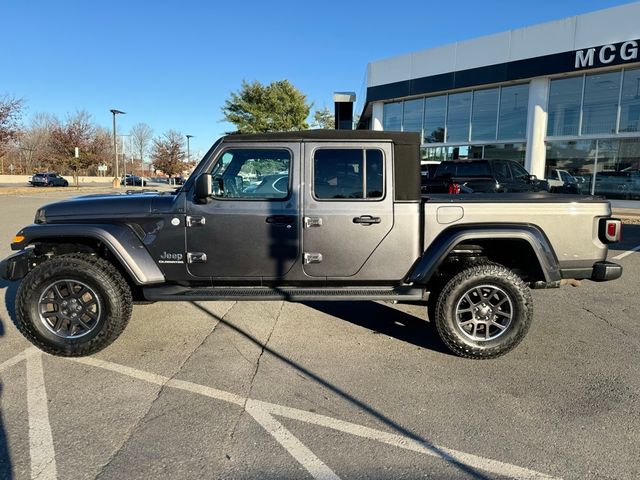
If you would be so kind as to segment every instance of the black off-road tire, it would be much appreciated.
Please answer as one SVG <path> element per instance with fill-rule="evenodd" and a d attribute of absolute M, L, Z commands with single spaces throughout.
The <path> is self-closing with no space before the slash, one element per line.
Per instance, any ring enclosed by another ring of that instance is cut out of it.
<path fill-rule="evenodd" d="M 90 254 L 65 254 L 53 258 L 42 263 L 33 269 L 22 281 L 16 296 L 16 313 L 14 322 L 19 331 L 38 348 L 53 355 L 72 357 L 89 355 L 98 352 L 112 343 L 122 332 L 130 319 L 133 301 L 130 287 L 117 268 L 107 261 Z M 88 285 L 99 297 L 101 308 L 95 327 L 87 334 L 78 338 L 63 338 L 54 334 L 43 325 L 38 312 L 40 297 L 50 283 L 63 279 L 73 279 Z"/>
<path fill-rule="evenodd" d="M 522 341 L 530 327 L 533 317 L 533 302 L 529 288 L 514 272 L 499 264 L 486 262 L 465 269 L 450 279 L 439 293 L 435 307 L 435 322 L 439 336 L 449 349 L 458 356 L 474 359 L 489 359 L 498 357 L 505 354 L 514 348 Z M 496 338 L 484 341 L 472 339 L 465 335 L 457 319 L 456 311 L 458 304 L 467 292 L 476 287 L 485 285 L 497 287 L 510 298 L 511 312 L 512 318 L 505 330 Z"/>

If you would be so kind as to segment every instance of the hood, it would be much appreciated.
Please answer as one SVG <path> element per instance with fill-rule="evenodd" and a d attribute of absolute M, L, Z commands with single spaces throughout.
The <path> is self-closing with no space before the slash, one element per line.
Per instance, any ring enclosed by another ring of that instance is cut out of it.
<path fill-rule="evenodd" d="M 137 194 L 122 194 L 102 194 L 81 196 L 45 205 L 38 211 L 40 216 L 42 210 L 47 223 L 69 220 L 76 221 L 82 219 L 88 219 L 97 221 L 115 218 L 146 216 L 150 213 L 155 199 L 162 197 L 174 197 L 172 196 L 145 193 Z"/>

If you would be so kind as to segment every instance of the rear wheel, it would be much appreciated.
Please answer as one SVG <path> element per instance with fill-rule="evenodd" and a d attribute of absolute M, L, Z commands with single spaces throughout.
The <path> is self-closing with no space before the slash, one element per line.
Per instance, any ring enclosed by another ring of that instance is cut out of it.
<path fill-rule="evenodd" d="M 502 265 L 491 263 L 483 263 L 463 270 L 448 281 L 438 296 L 435 308 L 435 323 L 439 334 L 445 344 L 457 355 L 469 358 L 480 359 L 494 358 L 505 354 L 517 346 L 527 333 L 533 317 L 532 298 L 529 289 L 516 274 Z"/>
<path fill-rule="evenodd" d="M 92 354 L 111 344 L 122 332 L 129 320 L 132 308 L 132 298 L 129 286 L 117 269 L 104 259 L 87 254 L 67 254 L 48 260 L 33 269 L 22 281 L 16 296 L 16 326 L 27 339 L 45 352 L 62 356 L 80 356 Z"/>

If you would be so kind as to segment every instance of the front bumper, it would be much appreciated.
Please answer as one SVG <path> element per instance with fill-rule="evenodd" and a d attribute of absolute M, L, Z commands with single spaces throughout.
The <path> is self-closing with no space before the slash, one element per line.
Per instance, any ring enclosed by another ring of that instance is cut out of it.
<path fill-rule="evenodd" d="M 11 281 L 19 280 L 25 276 L 29 272 L 29 268 L 33 253 L 33 249 L 29 248 L 29 249 L 22 250 L 8 257 L 0 262 L 0 278 Z"/>
<path fill-rule="evenodd" d="M 618 278 L 622 275 L 623 269 L 621 265 L 611 262 L 605 261 L 601 261 L 594 264 L 592 272 L 591 279 L 595 281 L 605 281 L 614 280 Z"/>

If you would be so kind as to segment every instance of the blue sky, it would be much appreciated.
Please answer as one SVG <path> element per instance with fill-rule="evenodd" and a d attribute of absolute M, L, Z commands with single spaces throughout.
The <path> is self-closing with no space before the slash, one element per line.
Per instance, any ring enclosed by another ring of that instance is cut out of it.
<path fill-rule="evenodd" d="M 147 122 L 157 135 L 170 128 L 196 136 L 191 141 L 192 150 L 204 153 L 217 137 L 233 128 L 223 122 L 220 109 L 230 92 L 238 89 L 243 79 L 265 82 L 287 78 L 318 107 L 332 107 L 332 92 L 343 90 L 361 91 L 366 64 L 370 61 L 505 30 L 579 14 L 629 2 L 609 0 L 468 1 L 443 2 L 421 1 L 268 1 L 222 2 L 186 0 L 178 1 L 62 1 L 0 0 L 0 95 L 6 93 L 27 99 L 26 119 L 36 112 L 50 112 L 64 118 L 65 114 L 85 108 L 99 124 L 111 127 L 110 107 L 128 112 L 117 120 L 122 133 L 138 122 Z"/>

